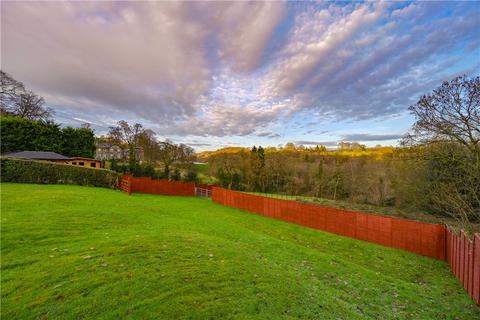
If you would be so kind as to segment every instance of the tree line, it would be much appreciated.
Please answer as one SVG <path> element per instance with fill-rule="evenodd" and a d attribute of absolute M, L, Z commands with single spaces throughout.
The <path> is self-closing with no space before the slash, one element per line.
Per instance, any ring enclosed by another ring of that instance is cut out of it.
<path fill-rule="evenodd" d="M 329 152 L 323 147 L 308 148 L 291 145 L 279 149 L 255 147 L 249 150 L 241 149 L 234 152 L 219 152 L 210 154 L 208 158 L 210 171 L 223 187 L 246 191 L 310 196 L 385 206 L 389 205 L 453 217 L 466 226 L 471 222 L 480 223 L 480 77 L 468 78 L 463 76 L 444 83 L 434 91 L 421 97 L 417 103 L 409 108 L 416 120 L 411 131 L 401 142 L 401 146 L 397 148 L 375 148 L 371 150 L 357 143 L 342 143 L 336 152 Z"/>
<path fill-rule="evenodd" d="M 197 179 L 196 174 L 192 167 L 194 156 L 194 150 L 190 147 L 184 144 L 176 144 L 170 140 L 162 141 L 158 140 L 154 131 L 144 128 L 140 123 L 130 124 L 123 120 L 118 122 L 116 126 L 111 127 L 107 136 L 102 138 L 103 141 L 108 141 L 121 146 L 127 146 L 129 151 L 128 163 L 121 164 L 116 161 L 112 162 L 111 169 L 122 172 L 129 173 L 139 176 L 151 176 L 157 178 L 167 178 L 171 180 L 181 180 L 194 181 Z M 140 163 L 137 158 L 137 149 L 141 149 L 144 155 L 144 162 Z"/>

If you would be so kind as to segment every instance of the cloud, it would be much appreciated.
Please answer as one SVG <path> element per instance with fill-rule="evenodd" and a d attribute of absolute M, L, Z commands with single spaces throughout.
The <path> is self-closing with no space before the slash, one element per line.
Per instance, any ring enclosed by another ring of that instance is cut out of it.
<path fill-rule="evenodd" d="M 212 146 L 212 144 L 208 143 L 185 143 L 186 145 L 194 147 L 210 146 Z"/>
<path fill-rule="evenodd" d="M 86 99 L 97 106 L 119 110 L 134 111 L 141 117 L 159 120 L 193 114 L 192 104 L 208 90 L 210 76 L 203 47 L 205 34 L 201 27 L 189 21 L 185 8 L 181 4 L 145 2 L 132 5 L 125 3 L 56 3 L 4 3 L 2 15 L 2 56 L 3 68 L 30 86 L 41 94 L 76 100 Z"/>
<path fill-rule="evenodd" d="M 78 124 L 81 119 L 91 122 L 100 133 L 120 119 L 144 123 L 161 135 L 184 137 L 219 137 L 238 136 L 244 139 L 289 137 L 302 129 L 310 133 L 322 134 L 325 123 L 339 123 L 391 117 L 401 113 L 420 96 L 461 72 L 478 73 L 478 30 L 480 26 L 475 3 L 460 2 L 452 3 L 312 3 L 298 4 L 278 2 L 191 3 L 171 2 L 6 2 L 2 4 L 2 68 L 44 97 L 57 112 L 57 118 L 70 124 Z M 363 135 L 363 141 L 372 141 L 370 136 Z M 354 133 L 344 137 L 356 137 Z"/>
<path fill-rule="evenodd" d="M 400 139 L 405 135 L 403 134 L 377 134 L 359 133 L 353 134 L 347 134 L 342 136 L 342 140 L 351 141 L 361 142 L 366 141 L 376 141 L 395 140 Z"/>
<path fill-rule="evenodd" d="M 339 141 L 310 141 L 300 140 L 298 141 L 294 141 L 294 144 L 299 145 L 314 146 L 318 145 L 329 146 L 337 146 L 338 142 Z"/>
<path fill-rule="evenodd" d="M 213 16 L 214 30 L 221 45 L 219 52 L 219 57 L 233 63 L 233 68 L 242 71 L 250 71 L 259 65 L 263 53 L 275 29 L 284 16 L 286 11 L 285 4 L 281 2 L 234 2 L 230 3 L 224 3 L 213 6 L 208 3 L 201 4 L 202 8 L 201 13 L 209 12 L 208 16 Z"/>
<path fill-rule="evenodd" d="M 384 3 L 372 7 L 368 4 L 363 4 L 355 8 L 350 12 L 337 14 L 333 11 L 326 9 L 314 12 L 308 11 L 298 16 L 296 20 L 296 25 L 291 32 L 289 41 L 284 49 L 283 58 L 271 69 L 271 74 L 267 75 L 268 80 L 266 90 L 272 92 L 274 96 L 284 96 L 294 89 L 303 80 L 314 71 L 316 67 L 328 60 L 332 54 L 346 42 L 353 38 L 355 34 L 372 23 L 379 19 L 384 8 Z"/>

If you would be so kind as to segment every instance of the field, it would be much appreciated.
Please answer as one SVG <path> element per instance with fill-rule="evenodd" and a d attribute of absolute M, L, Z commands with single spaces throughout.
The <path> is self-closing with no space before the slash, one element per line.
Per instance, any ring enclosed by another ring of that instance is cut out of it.
<path fill-rule="evenodd" d="M 221 206 L 206 199 L 135 194 L 131 196 L 114 190 L 74 186 L 11 184 L 1 184 L 1 269 L 1 319 L 176 319 L 180 318 L 197 319 L 217 318 L 222 319 L 479 319 L 480 308 L 474 304 L 450 272 L 446 263 L 397 250 L 342 237 Z"/>

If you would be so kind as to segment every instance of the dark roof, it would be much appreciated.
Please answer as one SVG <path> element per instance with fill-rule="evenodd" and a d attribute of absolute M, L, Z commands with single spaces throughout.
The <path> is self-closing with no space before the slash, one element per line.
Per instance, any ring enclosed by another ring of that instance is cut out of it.
<path fill-rule="evenodd" d="M 22 151 L 18 152 L 14 152 L 2 155 L 6 157 L 19 158 L 27 159 L 46 160 L 69 160 L 70 158 L 54 152 L 31 151 L 30 151 Z"/>

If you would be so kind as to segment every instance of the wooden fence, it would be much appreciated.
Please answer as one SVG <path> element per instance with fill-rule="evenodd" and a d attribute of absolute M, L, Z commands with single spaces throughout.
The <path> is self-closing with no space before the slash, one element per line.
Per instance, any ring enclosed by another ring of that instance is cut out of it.
<path fill-rule="evenodd" d="M 132 181 L 133 177 L 125 175 L 121 177 L 119 181 L 119 189 L 124 192 L 131 194 L 132 190 Z"/>
<path fill-rule="evenodd" d="M 134 177 L 125 175 L 120 179 L 120 183 L 119 187 L 122 191 L 130 193 L 135 192 L 153 194 L 166 195 L 189 196 L 195 196 L 195 184 L 191 183 L 179 182 L 162 179 L 153 179 L 150 177 Z"/>
<path fill-rule="evenodd" d="M 468 239 L 463 231 L 457 235 L 450 230 L 447 230 L 447 234 L 446 259 L 453 273 L 460 281 L 463 285 L 464 288 L 475 301 L 478 304 L 480 304 L 480 234 L 475 234 L 472 240 Z"/>

